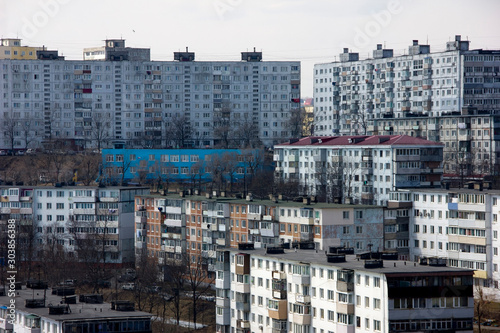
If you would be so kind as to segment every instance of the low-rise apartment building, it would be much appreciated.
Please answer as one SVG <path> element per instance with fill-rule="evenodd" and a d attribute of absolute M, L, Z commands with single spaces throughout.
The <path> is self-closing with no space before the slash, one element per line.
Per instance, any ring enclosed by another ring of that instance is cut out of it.
<path fill-rule="evenodd" d="M 409 211 L 409 223 L 408 230 L 404 231 L 408 236 L 410 260 L 415 261 L 427 260 L 431 258 L 446 259 L 448 266 L 470 269 L 474 271 L 474 276 L 478 285 L 484 287 L 487 292 L 498 298 L 500 275 L 498 270 L 500 259 L 498 252 L 500 241 L 498 237 L 500 229 L 498 222 L 500 192 L 496 190 L 452 189 L 414 189 L 410 192 L 406 192 L 413 204 L 407 206 L 408 201 L 402 201 L 404 208 L 399 208 Z M 391 232 L 396 236 L 400 231 L 396 228 L 390 230 L 386 229 L 386 240 Z M 392 246 L 385 249 L 395 250 Z M 398 193 L 404 194 L 405 190 Z"/>
<path fill-rule="evenodd" d="M 1 200 L 0 219 L 4 226 L 9 219 L 14 219 L 24 232 L 20 236 L 19 249 L 36 249 L 29 255 L 39 258 L 43 257 L 43 251 L 48 248 L 66 251 L 70 257 L 78 257 L 78 240 L 87 239 L 90 234 L 97 240 L 97 245 L 105 248 L 103 262 L 118 265 L 134 263 L 134 199 L 136 195 L 149 194 L 149 188 L 143 187 L 108 187 L 86 186 L 1 186 L 0 190 L 2 194 Z M 36 246 L 31 246 L 27 242 L 35 242 Z"/>
<path fill-rule="evenodd" d="M 152 333 L 151 313 L 134 310 L 134 303 L 126 301 L 115 301 L 110 304 L 102 302 L 102 295 L 93 295 L 93 301 L 87 301 L 85 295 L 74 296 L 60 296 L 56 294 L 52 294 L 50 290 L 40 290 L 23 289 L 15 291 L 15 297 L 5 295 L 0 297 L 0 331 L 5 332 L 55 333 L 74 332 L 114 332 Z"/>
<path fill-rule="evenodd" d="M 438 261 L 423 265 L 403 261 L 366 259 L 338 253 L 319 253 L 313 250 L 285 250 L 281 248 L 253 249 L 243 245 L 241 249 L 223 250 L 218 252 L 216 288 L 217 286 L 216 311 L 217 332 L 271 332 L 276 333 L 297 332 L 430 332 L 441 330 L 456 332 L 473 332 L 473 274 L 470 270 L 441 266 Z"/>
<path fill-rule="evenodd" d="M 304 247 L 323 250 L 331 246 L 339 246 L 352 247 L 355 254 L 371 250 L 383 250 L 383 208 L 376 206 L 347 205 L 316 203 L 307 198 L 304 202 L 291 202 L 276 200 L 255 200 L 250 196 L 245 199 L 241 199 L 207 195 L 189 195 L 182 193 L 164 196 L 156 195 L 144 195 L 135 197 L 136 257 L 146 254 L 156 258 L 161 265 L 172 259 L 180 260 L 185 253 L 206 265 L 209 277 L 215 277 L 216 250 L 220 248 L 237 248 L 240 243 L 251 243 L 257 248 L 275 247 L 280 245 L 290 248 L 300 248 Z"/>
<path fill-rule="evenodd" d="M 276 145 L 274 150 L 275 172 L 276 177 L 282 180 L 297 182 L 304 194 L 322 196 L 331 202 L 336 201 L 386 205 L 391 191 L 402 188 L 427 187 L 440 187 L 443 171 L 442 167 L 443 151 L 443 144 L 405 135 L 374 136 L 344 136 L 310 137 L 297 140 L 291 140 L 287 143 Z"/>

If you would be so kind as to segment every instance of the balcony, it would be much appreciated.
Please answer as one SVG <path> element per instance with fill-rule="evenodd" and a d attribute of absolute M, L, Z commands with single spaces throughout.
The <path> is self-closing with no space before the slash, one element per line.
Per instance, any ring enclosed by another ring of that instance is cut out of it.
<path fill-rule="evenodd" d="M 181 220 L 173 219 L 165 219 L 162 223 L 168 226 L 175 227 L 180 227 L 184 226 L 181 224 L 183 224 Z"/>
<path fill-rule="evenodd" d="M 229 307 L 225 307 L 221 309 L 221 314 L 216 314 L 216 324 L 221 325 L 229 325 L 231 324 L 230 309 Z"/>
<path fill-rule="evenodd" d="M 233 288 L 235 292 L 244 293 L 250 293 L 250 285 L 249 283 L 245 283 L 235 282 L 234 287 L 235 288 Z"/>
<path fill-rule="evenodd" d="M 8 322 L 8 320 L 3 318 L 0 318 L 0 329 L 7 330 L 13 330 L 13 324 Z"/>
<path fill-rule="evenodd" d="M 354 291 L 354 284 L 353 282 L 337 281 L 337 290 L 341 292 L 350 292 Z"/>
<path fill-rule="evenodd" d="M 226 308 L 230 308 L 230 300 L 229 298 L 225 298 L 217 297 L 216 300 L 216 306 Z"/>
<path fill-rule="evenodd" d="M 278 299 L 286 299 L 287 297 L 287 291 L 285 290 L 273 290 L 272 293 L 273 298 Z"/>
<path fill-rule="evenodd" d="M 147 221 L 147 217 L 145 216 L 137 216 L 136 214 L 135 218 L 135 222 L 138 223 L 146 223 Z"/>
<path fill-rule="evenodd" d="M 288 318 L 287 304 L 287 300 L 283 300 L 276 300 L 270 301 L 269 305 L 268 303 L 268 314 L 271 318 L 279 320 L 283 320 Z M 270 304 L 272 303 L 272 307 L 269 307 Z"/>
<path fill-rule="evenodd" d="M 33 209 L 31 208 L 20 208 L 20 214 L 24 214 L 29 215 L 33 214 Z"/>
<path fill-rule="evenodd" d="M 286 273 L 284 272 L 277 271 L 273 271 L 272 274 L 272 278 L 276 280 L 285 280 L 286 278 Z"/>
<path fill-rule="evenodd" d="M 311 323 L 311 314 L 305 314 L 293 313 L 293 321 L 295 324 L 304 325 L 310 325 Z"/>
<path fill-rule="evenodd" d="M 304 284 L 309 285 L 310 283 L 310 275 L 299 275 L 295 274 L 293 275 L 292 276 L 292 282 L 295 284 Z"/>
<path fill-rule="evenodd" d="M 181 234 L 173 233 L 164 233 L 160 234 L 163 235 L 160 237 L 164 238 L 169 239 L 179 239 L 180 241 L 181 237 Z"/>
<path fill-rule="evenodd" d="M 219 238 L 217 239 L 216 240 L 216 244 L 222 246 L 226 246 L 226 239 L 224 238 Z"/>
<path fill-rule="evenodd" d="M 102 202 L 118 202 L 119 200 L 119 198 L 117 197 L 99 197 L 99 201 Z"/>
<path fill-rule="evenodd" d="M 338 302 L 336 306 L 337 312 L 342 313 L 348 314 L 349 315 L 353 315 L 355 307 L 354 304 L 350 304 Z"/>
<path fill-rule="evenodd" d="M 295 301 L 296 303 L 309 304 L 311 301 L 311 296 L 307 295 L 297 294 L 295 296 Z"/>
<path fill-rule="evenodd" d="M 229 289 L 230 287 L 230 279 L 228 278 L 224 279 L 216 279 L 215 282 L 216 288 L 221 289 Z"/>
<path fill-rule="evenodd" d="M 250 321 L 246 320 L 237 320 L 237 328 L 244 329 L 249 329 L 250 327 Z"/>

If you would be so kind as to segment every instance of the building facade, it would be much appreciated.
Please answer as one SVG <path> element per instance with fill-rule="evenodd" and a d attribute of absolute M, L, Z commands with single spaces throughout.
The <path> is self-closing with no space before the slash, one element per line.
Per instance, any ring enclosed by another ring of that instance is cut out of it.
<path fill-rule="evenodd" d="M 448 266 L 464 268 L 473 270 L 477 285 L 483 287 L 486 292 L 494 297 L 498 298 L 500 275 L 498 268 L 500 261 L 498 250 L 500 244 L 498 236 L 499 231 L 498 220 L 499 208 L 497 203 L 500 197 L 500 193 L 494 190 L 454 189 L 414 189 L 410 192 L 400 191 L 393 194 L 399 196 L 399 200 L 390 201 L 389 207 L 399 205 L 399 211 L 405 211 L 405 216 L 409 216 L 409 226 L 401 231 L 408 235 L 410 261 L 426 260 L 430 258 L 446 259 Z M 386 229 L 386 239 L 389 234 L 396 235 L 400 232 L 397 228 Z M 394 250 L 397 243 L 391 242 L 386 249 Z"/>
<path fill-rule="evenodd" d="M 149 194 L 149 188 L 133 187 L 74 187 L 35 186 L 31 187 L 19 186 L 1 187 L 0 190 L 2 194 L 0 216 L 4 228 L 9 219 L 14 219 L 24 231 L 20 236 L 19 249 L 20 257 L 25 253 L 34 257 L 21 260 L 31 260 L 35 258 L 43 258 L 44 250 L 57 249 L 67 252 L 77 260 L 78 255 L 78 239 L 84 239 L 91 235 L 101 242 L 99 246 L 104 246 L 105 250 L 103 261 L 107 263 L 117 265 L 129 264 L 134 262 L 134 201 L 135 195 Z M 25 252 L 33 247 L 26 242 L 35 242 L 34 253 Z"/>
<path fill-rule="evenodd" d="M 480 170 L 468 170 L 469 175 L 480 175 L 491 171 L 498 163 L 498 134 L 496 129 L 500 107 L 500 80 L 496 77 L 500 67 L 500 51 L 480 50 L 469 50 L 469 41 L 464 41 L 457 35 L 455 40 L 447 43 L 445 51 L 430 53 L 430 45 L 421 45 L 415 40 L 404 55 L 394 55 L 392 49 L 384 49 L 379 44 L 370 59 L 359 60 L 359 53 L 353 53 L 346 49 L 340 56 L 340 61 L 315 65 L 314 73 L 315 125 L 314 135 L 327 136 L 332 135 L 383 135 L 406 134 L 444 143 L 448 151 L 446 173 L 457 174 L 456 169 L 467 165 L 460 160 L 466 158 L 473 162 L 480 155 Z M 484 146 L 485 140 L 489 146 Z"/>
<path fill-rule="evenodd" d="M 473 332 L 473 308 L 472 271 L 433 265 L 419 265 L 401 261 L 361 259 L 349 255 L 333 253 L 318 253 L 313 250 L 286 250 L 274 248 L 264 250 L 238 249 L 219 252 L 218 260 L 216 311 L 217 332 L 301 332 L 431 332 L 439 330 Z"/>
<path fill-rule="evenodd" d="M 145 50 L 125 47 L 125 40 L 107 40 L 114 45 L 84 51 L 84 57 L 92 60 L 1 60 L 0 73 L 3 95 L 0 111 L 3 130 L 0 137 L 1 146 L 8 148 L 35 148 L 58 143 L 73 142 L 80 147 L 171 147 L 242 146 L 254 146 L 261 143 L 269 147 L 289 137 L 288 123 L 292 110 L 300 108 L 300 61 L 262 61 L 262 52 L 242 52 L 242 61 L 194 61 L 194 52 L 176 52 L 174 61 L 151 61 L 145 58 Z"/>
<path fill-rule="evenodd" d="M 110 303 L 102 303 L 102 295 L 90 295 L 95 296 L 101 296 L 100 301 L 85 301 L 85 295 L 80 295 L 78 303 L 74 295 L 74 303 L 68 304 L 65 300 L 72 297 L 63 297 L 52 294 L 50 290 L 37 290 L 24 289 L 16 291 L 16 296 L 12 298 L 5 295 L 0 297 L 0 328 L 1 332 L 42 333 L 86 332 L 117 332 L 151 333 L 152 329 L 151 314 L 146 312 L 134 311 L 134 304 L 127 301 L 118 301 Z"/>
<path fill-rule="evenodd" d="M 134 149 L 102 149 L 102 159 L 103 167 L 100 180 L 106 182 L 125 180 L 125 181 L 144 180 L 150 181 L 161 178 L 174 182 L 205 183 L 223 172 L 223 178 L 227 181 L 240 181 L 247 177 L 264 168 L 264 151 L 255 149 Z"/>
<path fill-rule="evenodd" d="M 342 136 L 312 137 L 295 140 L 275 146 L 274 153 L 274 159 L 276 163 L 275 176 L 284 181 L 294 181 L 303 189 L 303 193 L 322 196 L 331 202 L 335 200 L 352 201 L 357 203 L 376 204 L 385 205 L 389 198 L 389 194 L 393 189 L 415 187 L 441 187 L 442 170 L 443 144 L 405 135 L 379 136 Z"/>
<path fill-rule="evenodd" d="M 330 246 L 343 246 L 352 248 L 353 253 L 383 250 L 383 208 L 373 206 L 325 204 L 308 201 L 303 203 L 272 200 L 239 199 L 215 196 L 186 195 L 182 194 L 165 196 L 153 195 L 138 196 L 135 198 L 136 258 L 145 255 L 157 258 L 159 264 L 163 265 L 169 260 L 179 260 L 184 255 L 197 258 L 196 262 L 202 262 L 210 277 L 215 278 L 216 250 L 220 248 L 237 248 L 240 243 L 250 243 L 257 248 L 284 246 L 288 248 L 300 248 L 305 247 L 324 251 Z"/>

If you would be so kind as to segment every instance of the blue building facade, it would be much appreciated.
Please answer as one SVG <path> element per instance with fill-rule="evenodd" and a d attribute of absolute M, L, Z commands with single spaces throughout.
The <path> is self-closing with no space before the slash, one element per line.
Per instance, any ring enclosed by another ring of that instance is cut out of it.
<path fill-rule="evenodd" d="M 263 167 L 264 157 L 263 151 L 256 149 L 102 149 L 102 166 L 99 180 L 104 182 L 119 181 L 145 181 L 159 179 L 174 181 L 209 181 L 215 177 L 222 177 L 227 180 L 237 181 Z"/>

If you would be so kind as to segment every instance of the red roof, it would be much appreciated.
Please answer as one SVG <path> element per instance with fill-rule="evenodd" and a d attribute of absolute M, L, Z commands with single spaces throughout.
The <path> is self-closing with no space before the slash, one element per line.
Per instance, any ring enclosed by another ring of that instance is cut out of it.
<path fill-rule="evenodd" d="M 291 139 L 289 142 L 276 145 L 275 147 L 285 146 L 351 146 L 355 145 L 362 146 L 372 145 L 375 146 L 382 145 L 397 146 L 401 145 L 416 146 L 445 146 L 441 143 L 427 140 L 422 138 L 405 135 L 373 135 L 371 136 L 313 136 L 300 139 L 301 140 Z"/>

